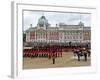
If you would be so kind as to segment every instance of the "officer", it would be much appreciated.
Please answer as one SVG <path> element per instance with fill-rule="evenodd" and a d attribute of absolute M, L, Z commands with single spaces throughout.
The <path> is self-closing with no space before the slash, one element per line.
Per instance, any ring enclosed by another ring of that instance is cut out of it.
<path fill-rule="evenodd" d="M 53 64 L 55 64 L 55 60 L 56 54 L 55 56 L 55 51 L 52 51 L 52 56 Z"/>

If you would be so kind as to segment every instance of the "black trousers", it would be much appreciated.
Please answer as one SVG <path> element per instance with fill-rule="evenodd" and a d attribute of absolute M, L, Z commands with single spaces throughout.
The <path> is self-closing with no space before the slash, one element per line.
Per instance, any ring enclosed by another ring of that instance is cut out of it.
<path fill-rule="evenodd" d="M 55 58 L 53 58 L 53 64 L 55 64 Z"/>
<path fill-rule="evenodd" d="M 85 61 L 87 61 L 87 55 L 84 55 Z"/>
<path fill-rule="evenodd" d="M 80 55 L 78 55 L 78 61 L 80 61 Z"/>

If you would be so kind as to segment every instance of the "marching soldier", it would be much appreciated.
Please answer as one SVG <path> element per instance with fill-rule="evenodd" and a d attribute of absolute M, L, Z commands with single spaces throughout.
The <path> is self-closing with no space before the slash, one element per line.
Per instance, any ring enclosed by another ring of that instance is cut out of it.
<path fill-rule="evenodd" d="M 55 64 L 55 57 L 56 59 L 55 51 L 52 51 L 52 56 L 53 64 Z"/>
<path fill-rule="evenodd" d="M 87 50 L 84 48 L 83 50 L 84 60 L 87 61 Z"/>

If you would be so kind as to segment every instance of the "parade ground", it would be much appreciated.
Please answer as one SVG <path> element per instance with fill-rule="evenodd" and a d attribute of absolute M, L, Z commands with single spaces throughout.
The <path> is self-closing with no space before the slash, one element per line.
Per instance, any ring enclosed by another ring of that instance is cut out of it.
<path fill-rule="evenodd" d="M 55 68 L 70 67 L 77 67 L 86 66 L 90 66 L 91 65 L 91 61 L 90 56 L 87 60 L 86 62 L 84 59 L 84 58 L 83 56 L 79 62 L 77 59 L 78 58 L 73 56 L 73 52 L 69 51 L 70 52 L 62 52 L 62 57 L 58 57 L 55 59 L 55 63 L 54 65 L 51 57 L 51 59 L 47 58 L 39 58 L 41 57 L 35 58 L 28 58 L 24 57 L 23 60 L 23 69 L 34 69 L 49 68 Z"/>

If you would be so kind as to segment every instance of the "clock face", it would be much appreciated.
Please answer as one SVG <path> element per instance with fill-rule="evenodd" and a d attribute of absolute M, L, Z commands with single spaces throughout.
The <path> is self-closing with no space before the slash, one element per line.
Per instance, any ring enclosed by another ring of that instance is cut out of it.
<path fill-rule="evenodd" d="M 43 27 L 43 24 L 38 25 L 41 27 Z"/>

